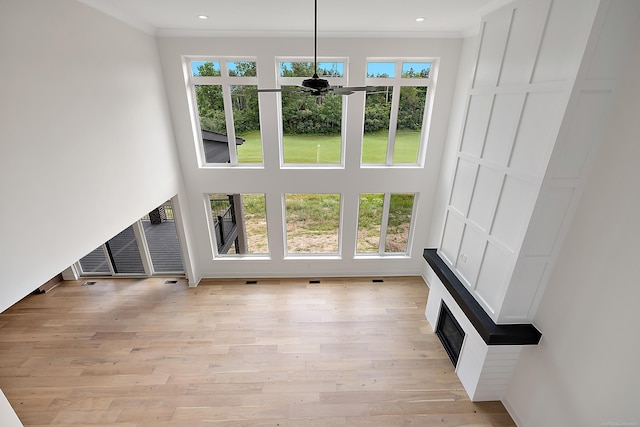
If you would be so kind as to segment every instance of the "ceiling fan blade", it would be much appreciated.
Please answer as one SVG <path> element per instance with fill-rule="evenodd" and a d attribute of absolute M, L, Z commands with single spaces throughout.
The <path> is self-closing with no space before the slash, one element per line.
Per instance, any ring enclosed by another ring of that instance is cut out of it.
<path fill-rule="evenodd" d="M 279 93 L 283 92 L 304 93 L 312 93 L 313 91 L 307 88 L 303 87 L 282 87 L 284 88 L 262 89 L 258 89 L 257 92 L 260 93 L 275 93 L 273 92 Z"/>
<path fill-rule="evenodd" d="M 358 87 L 337 86 L 331 88 L 331 91 L 336 94 L 349 95 L 357 91 L 371 91 L 375 89 L 376 88 L 372 86 Z"/>
<path fill-rule="evenodd" d="M 355 93 L 354 91 L 349 88 L 343 87 L 339 87 L 335 88 L 331 88 L 329 91 L 332 93 L 339 95 L 349 95 Z"/>

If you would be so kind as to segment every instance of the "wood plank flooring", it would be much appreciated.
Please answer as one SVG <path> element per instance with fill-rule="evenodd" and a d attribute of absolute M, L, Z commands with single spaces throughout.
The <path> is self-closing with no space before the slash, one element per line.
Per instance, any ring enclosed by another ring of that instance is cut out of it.
<path fill-rule="evenodd" d="M 443 348 L 423 316 L 428 289 L 420 277 L 384 278 L 384 283 L 372 283 L 371 278 L 323 279 L 315 285 L 304 279 L 258 280 L 257 284 L 246 284 L 244 280 L 203 280 L 198 288 L 188 288 L 184 279 L 175 284 L 165 284 L 165 278 L 98 280 L 94 286 L 82 286 L 83 281 L 63 283 L 46 294 L 29 296 L 0 315 L 0 386 L 25 426 L 68 425 L 136 427 L 189 426 L 239 427 L 243 426 L 368 427 L 417 426 L 515 426 L 500 402 L 470 403 Z"/>

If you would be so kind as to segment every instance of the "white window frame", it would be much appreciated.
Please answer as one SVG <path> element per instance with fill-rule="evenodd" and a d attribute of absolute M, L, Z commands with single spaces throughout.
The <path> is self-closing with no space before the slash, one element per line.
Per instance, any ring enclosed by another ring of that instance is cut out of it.
<path fill-rule="evenodd" d="M 230 86 L 254 86 L 258 89 L 258 77 L 248 76 L 229 76 L 228 69 L 228 62 L 252 62 L 256 64 L 256 75 L 257 73 L 258 61 L 256 57 L 226 56 L 183 56 L 183 67 L 185 74 L 187 90 L 189 101 L 193 135 L 200 167 L 226 168 L 231 167 L 264 168 L 264 149 L 261 136 L 262 163 L 239 163 L 235 144 L 228 143 L 230 163 L 207 163 L 206 161 L 198 108 L 197 103 L 196 86 L 216 85 L 222 87 L 226 129 L 228 141 L 235 141 L 236 137 Z M 191 62 L 220 62 L 220 76 L 193 76 Z M 262 123 L 259 124 L 262 130 Z"/>
<path fill-rule="evenodd" d="M 365 163 L 360 159 L 361 167 L 366 168 L 395 167 L 424 167 L 431 119 L 435 89 L 435 77 L 438 65 L 438 59 L 430 57 L 399 57 L 395 58 L 381 57 L 366 57 L 365 73 L 370 62 L 391 62 L 395 63 L 394 77 L 365 77 L 366 86 L 382 86 L 393 87 L 391 111 L 385 163 Z M 416 163 L 393 163 L 400 94 L 401 87 L 417 87 L 427 87 L 427 92 L 420 136 L 420 141 Z M 402 65 L 408 62 L 427 62 L 431 64 L 429 78 L 402 78 Z"/>
<path fill-rule="evenodd" d="M 321 163 L 286 163 L 284 159 L 284 135 L 282 123 L 282 99 L 280 95 L 278 97 L 278 118 L 279 122 L 278 131 L 280 166 L 281 169 L 344 169 L 345 165 L 346 130 L 347 110 L 347 101 L 343 98 L 342 105 L 340 162 L 335 164 Z M 277 86 L 278 89 L 284 86 L 300 86 L 303 80 L 312 77 L 282 77 L 280 74 L 280 64 L 284 62 L 300 62 L 313 63 L 313 57 L 293 57 L 279 56 L 275 58 Z M 317 64 L 336 62 L 344 64 L 343 77 L 318 76 L 328 81 L 331 86 L 347 86 L 349 65 L 349 58 L 345 57 L 318 57 Z"/>

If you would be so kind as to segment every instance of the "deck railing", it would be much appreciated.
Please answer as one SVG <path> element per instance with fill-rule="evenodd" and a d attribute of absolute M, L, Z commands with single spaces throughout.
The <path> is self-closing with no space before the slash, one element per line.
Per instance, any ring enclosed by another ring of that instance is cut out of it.
<path fill-rule="evenodd" d="M 237 234 L 237 228 L 234 205 L 232 196 L 230 196 L 226 199 L 210 199 L 211 209 L 213 218 L 218 251 L 221 253 L 227 253 L 231 240 L 236 240 Z"/>

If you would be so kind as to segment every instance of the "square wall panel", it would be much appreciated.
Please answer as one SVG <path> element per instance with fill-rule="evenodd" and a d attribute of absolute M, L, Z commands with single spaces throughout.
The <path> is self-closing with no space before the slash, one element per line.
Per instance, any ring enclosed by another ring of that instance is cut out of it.
<path fill-rule="evenodd" d="M 585 42 L 591 29 L 597 6 L 600 2 L 580 2 L 586 5 L 582 7 L 576 7 L 576 3 L 569 1 L 553 1 L 537 57 L 532 83 L 568 82 L 575 73 L 584 53 Z M 520 3 L 537 3 L 538 1 Z"/>
<path fill-rule="evenodd" d="M 475 88 L 479 87 L 496 86 L 503 58 L 503 54 L 509 27 L 511 22 L 512 12 L 512 8 L 505 8 L 494 12 L 486 17 L 487 21 L 483 22 L 479 52 L 473 86 Z"/>
<path fill-rule="evenodd" d="M 459 157 L 450 200 L 450 205 L 462 215 L 466 217 L 468 208 L 476 177 L 477 164 L 469 161 Z"/>
<path fill-rule="evenodd" d="M 500 86 L 529 83 L 532 74 L 536 56 L 541 39 L 541 34 L 544 27 L 550 4 L 550 0 L 539 0 L 524 3 L 514 10 L 512 22 L 499 81 Z"/>
<path fill-rule="evenodd" d="M 476 157 L 480 157 L 482 152 L 484 142 L 489 118 L 491 111 L 491 107 L 493 95 L 472 95 L 469 100 L 469 106 L 466 119 L 461 147 L 461 151 Z"/>
<path fill-rule="evenodd" d="M 538 92 L 528 94 L 526 99 L 509 166 L 519 172 L 538 177 L 544 174 L 551 150 L 556 141 L 559 124 L 560 110 L 563 104 L 561 92 Z"/>
<path fill-rule="evenodd" d="M 476 224 L 483 231 L 487 232 L 490 226 L 502 186 L 504 175 L 493 170 L 485 166 L 480 166 L 469 210 L 468 218 Z"/>
<path fill-rule="evenodd" d="M 456 269 L 465 283 L 472 289 L 475 288 L 476 281 L 484 252 L 486 241 L 485 236 L 468 224 L 465 228 L 456 265 Z"/>
<path fill-rule="evenodd" d="M 440 253 L 450 265 L 453 269 L 455 265 L 464 229 L 464 221 L 454 213 L 448 211 L 445 224 L 442 241 L 440 247 Z"/>
<path fill-rule="evenodd" d="M 491 115 L 482 157 L 487 160 L 506 166 L 510 156 L 515 136 L 515 132 L 522 109 L 524 98 L 523 94 L 496 94 Z"/>
<path fill-rule="evenodd" d="M 503 289 L 506 284 L 507 271 L 512 262 L 512 255 L 497 245 L 488 243 L 483 260 L 481 265 L 476 287 L 476 292 L 493 314 L 497 309 L 499 304 L 499 300 Z"/>
<path fill-rule="evenodd" d="M 533 185 L 508 175 L 505 180 L 498 204 L 493 224 L 491 230 L 491 235 L 499 240 L 512 251 L 516 250 L 517 237 L 523 235 L 527 224 L 526 216 L 534 202 L 534 196 Z"/>

